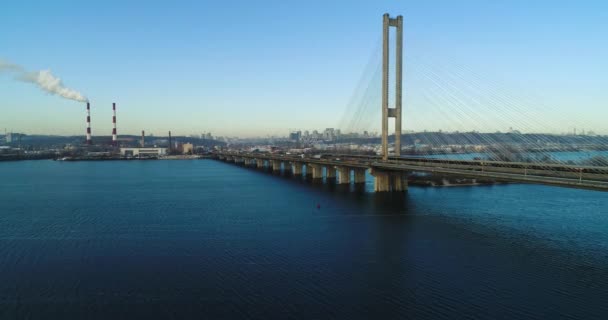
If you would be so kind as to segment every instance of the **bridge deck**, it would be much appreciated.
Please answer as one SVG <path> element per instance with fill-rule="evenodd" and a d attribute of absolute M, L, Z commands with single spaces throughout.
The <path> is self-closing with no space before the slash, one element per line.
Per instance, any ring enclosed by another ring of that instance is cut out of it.
<path fill-rule="evenodd" d="M 276 154 L 224 152 L 217 155 L 244 158 L 315 164 L 326 166 L 360 168 L 373 168 L 381 170 L 438 173 L 446 175 L 452 175 L 470 178 L 481 178 L 505 181 L 551 185 L 565 187 L 608 191 L 608 167 L 581 166 L 557 164 L 467 160 L 450 160 L 419 158 L 400 158 L 392 157 L 385 161 L 373 156 L 332 155 L 327 153 L 319 158 L 309 157 L 299 157 L 290 155 Z"/>

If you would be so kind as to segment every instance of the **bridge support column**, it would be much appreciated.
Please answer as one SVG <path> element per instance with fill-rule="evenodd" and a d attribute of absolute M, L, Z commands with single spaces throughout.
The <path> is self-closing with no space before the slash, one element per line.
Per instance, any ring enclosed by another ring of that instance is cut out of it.
<path fill-rule="evenodd" d="M 234 160 L 235 164 L 240 164 L 244 163 L 244 159 L 239 157 L 234 157 Z"/>
<path fill-rule="evenodd" d="M 271 160 L 272 170 L 274 172 L 280 172 L 281 168 L 281 162 L 278 160 Z"/>
<path fill-rule="evenodd" d="M 366 175 L 366 169 L 355 168 L 354 170 L 353 168 L 354 174 L 354 183 L 356 184 L 360 183 L 364 183 L 366 182 L 366 178 L 365 173 Z"/>
<path fill-rule="evenodd" d="M 302 168 L 303 164 L 299 162 L 292 162 L 291 164 L 293 167 L 293 175 L 301 177 L 302 175 Z"/>
<path fill-rule="evenodd" d="M 350 168 L 346 167 L 337 167 L 338 177 L 338 184 L 349 184 L 350 182 Z"/>
<path fill-rule="evenodd" d="M 399 171 L 388 171 L 373 169 L 372 174 L 375 178 L 374 188 L 376 192 L 400 192 L 407 191 L 408 186 L 407 179 L 407 173 Z"/>
<path fill-rule="evenodd" d="M 321 165 L 311 164 L 307 164 L 307 174 L 308 176 L 309 167 L 312 174 L 312 179 L 322 179 L 323 177 L 322 167 Z"/>
<path fill-rule="evenodd" d="M 264 160 L 262 159 L 255 159 L 257 168 L 264 169 Z"/>
<path fill-rule="evenodd" d="M 248 167 L 252 165 L 251 164 L 252 160 L 249 158 L 243 158 L 243 160 L 244 166 Z"/>
<path fill-rule="evenodd" d="M 291 162 L 282 162 L 283 171 L 286 175 L 287 174 L 291 173 L 292 169 L 292 167 L 290 163 Z"/>
<path fill-rule="evenodd" d="M 335 167 L 331 166 L 326 166 L 326 177 L 329 181 L 329 179 L 334 180 L 336 179 L 336 171 Z"/>

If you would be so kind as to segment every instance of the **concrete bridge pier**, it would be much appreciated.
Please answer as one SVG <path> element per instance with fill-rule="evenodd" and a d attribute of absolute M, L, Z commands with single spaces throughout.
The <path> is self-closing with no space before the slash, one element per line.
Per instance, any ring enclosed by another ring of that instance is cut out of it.
<path fill-rule="evenodd" d="M 262 169 L 264 169 L 264 160 L 262 159 L 255 159 L 257 168 Z"/>
<path fill-rule="evenodd" d="M 354 174 L 354 182 L 355 184 L 364 183 L 366 182 L 366 169 L 359 168 L 355 168 L 354 170 L 353 168 Z"/>
<path fill-rule="evenodd" d="M 336 178 L 336 171 L 335 167 L 331 166 L 326 166 L 326 176 L 327 180 L 335 180 Z"/>
<path fill-rule="evenodd" d="M 309 168 L 311 169 L 312 177 L 312 179 L 322 179 L 323 177 L 323 172 L 322 170 L 323 166 L 315 164 L 307 164 L 307 176 L 308 174 Z"/>
<path fill-rule="evenodd" d="M 376 192 L 400 192 L 407 191 L 408 187 L 407 178 L 407 173 L 400 171 L 387 171 L 375 169 L 372 169 L 372 174 L 375 178 L 374 188 Z"/>
<path fill-rule="evenodd" d="M 293 166 L 293 175 L 296 176 L 301 177 L 302 175 L 302 170 L 303 164 L 299 162 L 291 162 L 293 163 L 289 164 Z"/>
<path fill-rule="evenodd" d="M 349 184 L 350 182 L 350 168 L 346 167 L 337 167 L 338 177 L 338 184 Z"/>
<path fill-rule="evenodd" d="M 236 157 L 234 157 L 234 160 L 235 164 L 243 164 L 244 162 L 244 158 Z"/>
<path fill-rule="evenodd" d="M 290 174 L 292 170 L 292 167 L 290 163 L 288 162 L 282 162 L 282 165 L 284 174 Z"/>
<path fill-rule="evenodd" d="M 272 171 L 275 172 L 280 172 L 281 168 L 281 161 L 277 160 L 271 160 Z"/>
<path fill-rule="evenodd" d="M 243 158 L 244 164 L 246 167 L 250 167 L 252 164 L 253 159 L 247 158 Z"/>

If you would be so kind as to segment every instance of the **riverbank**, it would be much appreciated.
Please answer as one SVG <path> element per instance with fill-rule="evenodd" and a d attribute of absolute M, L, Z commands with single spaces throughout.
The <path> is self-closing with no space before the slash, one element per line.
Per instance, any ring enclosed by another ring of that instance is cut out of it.
<path fill-rule="evenodd" d="M 54 154 L 42 154 L 38 155 L 0 155 L 0 162 L 5 161 L 16 161 L 35 160 L 48 160 L 53 159 L 57 156 Z"/>
<path fill-rule="evenodd" d="M 139 160 L 183 160 L 206 159 L 211 158 L 211 155 L 166 155 L 168 156 L 150 157 L 132 157 L 110 156 L 93 156 L 71 157 L 65 157 L 53 159 L 59 161 L 117 161 L 124 160 L 128 161 Z"/>

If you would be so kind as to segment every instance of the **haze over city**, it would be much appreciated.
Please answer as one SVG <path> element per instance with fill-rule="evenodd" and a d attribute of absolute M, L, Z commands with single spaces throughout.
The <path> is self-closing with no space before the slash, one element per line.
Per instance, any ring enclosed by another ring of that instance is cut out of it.
<path fill-rule="evenodd" d="M 510 127 L 524 131 L 555 133 L 571 132 L 575 127 L 607 135 L 605 121 L 608 117 L 606 83 L 608 44 L 602 40 L 608 32 L 608 5 L 602 1 L 566 2 L 543 1 L 512 1 L 501 3 L 482 1 L 371 1 L 367 2 L 335 1 L 310 1 L 295 3 L 280 1 L 202 1 L 180 2 L 170 6 L 142 1 L 86 3 L 71 1 L 38 2 L 22 1 L 4 7 L 0 13 L 0 60 L 17 65 L 29 71 L 49 70 L 67 86 L 91 100 L 93 135 L 109 135 L 111 128 L 111 103 L 117 102 L 120 116 L 119 126 L 121 134 L 137 134 L 144 126 L 149 133 L 165 134 L 168 130 L 185 135 L 204 132 L 245 137 L 288 134 L 292 129 L 309 130 L 339 127 L 341 123 L 348 123 L 349 105 L 358 83 L 367 77 L 364 66 L 373 60 L 380 47 L 378 19 L 385 11 L 404 14 L 404 130 L 463 130 L 450 119 L 432 114 L 435 107 L 424 98 L 424 75 L 426 66 L 463 66 L 461 83 L 471 83 L 474 74 L 499 82 L 495 87 L 507 94 L 516 92 L 516 99 L 543 114 L 543 125 L 519 128 L 517 116 L 499 123 L 461 123 L 462 127 L 485 132 L 508 131 Z M 83 103 L 53 95 L 29 83 L 15 80 L 15 74 L 0 72 L 0 128 L 31 134 L 79 135 L 83 133 Z M 476 112 L 491 119 L 493 112 L 480 104 L 474 106 Z M 379 121 L 374 120 L 372 126 L 353 129 L 378 131 Z M 447 75 L 455 70 L 449 67 L 443 70 Z"/>

